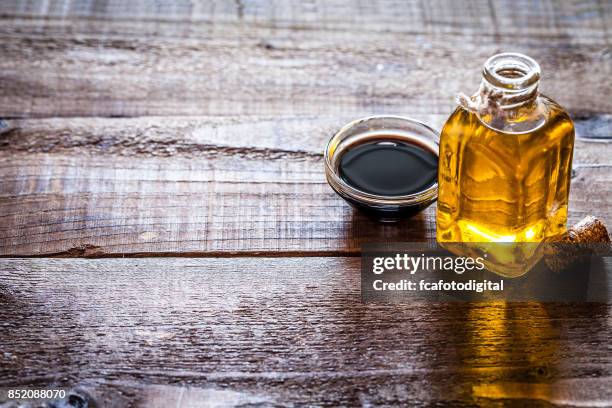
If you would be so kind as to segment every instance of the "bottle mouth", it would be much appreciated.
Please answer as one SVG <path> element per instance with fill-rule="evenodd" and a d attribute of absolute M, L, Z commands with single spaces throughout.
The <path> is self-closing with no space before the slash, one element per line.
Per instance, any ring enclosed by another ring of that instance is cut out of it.
<path fill-rule="evenodd" d="M 523 54 L 517 53 L 502 53 L 490 57 L 485 63 L 483 69 L 483 77 L 490 85 L 510 92 L 515 91 L 519 92 L 531 89 L 537 85 L 540 79 L 541 71 L 539 64 L 531 58 Z"/>

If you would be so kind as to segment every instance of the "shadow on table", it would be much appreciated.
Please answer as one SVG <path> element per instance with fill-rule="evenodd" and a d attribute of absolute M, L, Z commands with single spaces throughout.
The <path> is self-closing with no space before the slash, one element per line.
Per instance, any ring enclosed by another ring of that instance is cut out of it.
<path fill-rule="evenodd" d="M 389 242 L 424 242 L 432 239 L 435 235 L 435 226 L 433 221 L 428 221 L 426 213 L 419 213 L 410 218 L 403 218 L 392 221 L 383 222 L 356 209 L 352 209 L 350 236 L 355 240 L 355 245 L 360 245 L 364 243 Z"/>

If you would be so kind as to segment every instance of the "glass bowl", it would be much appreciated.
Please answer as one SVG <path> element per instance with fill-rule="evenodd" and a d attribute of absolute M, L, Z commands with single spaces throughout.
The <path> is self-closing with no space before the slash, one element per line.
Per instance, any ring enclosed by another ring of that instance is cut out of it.
<path fill-rule="evenodd" d="M 339 174 L 340 158 L 352 147 L 377 140 L 384 141 L 383 136 L 393 135 L 393 140 L 424 147 L 439 156 L 439 133 L 421 122 L 409 118 L 397 116 L 371 116 L 350 122 L 333 135 L 327 145 L 324 153 L 326 177 L 332 189 L 353 206 L 383 220 L 394 220 L 401 217 L 409 217 L 423 210 L 437 200 L 438 186 L 437 181 L 423 190 L 413 194 L 392 196 L 371 194 L 354 187 L 343 180 Z"/>

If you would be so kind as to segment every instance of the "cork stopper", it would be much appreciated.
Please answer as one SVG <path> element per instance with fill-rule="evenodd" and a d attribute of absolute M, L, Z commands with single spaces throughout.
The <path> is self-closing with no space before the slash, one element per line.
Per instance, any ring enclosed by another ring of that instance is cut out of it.
<path fill-rule="evenodd" d="M 590 214 L 568 230 L 567 235 L 564 239 L 572 243 L 602 243 L 611 242 L 608 232 L 604 224 L 600 220 Z"/>
<path fill-rule="evenodd" d="M 593 216 L 589 215 L 570 228 L 565 235 L 561 238 L 559 242 L 546 248 L 544 257 L 546 265 L 554 272 L 560 272 L 572 265 L 591 256 L 598 247 L 602 250 L 607 247 L 606 243 L 610 243 L 610 237 L 605 226 L 600 220 Z M 605 244 L 603 245 L 589 245 L 591 244 Z"/>

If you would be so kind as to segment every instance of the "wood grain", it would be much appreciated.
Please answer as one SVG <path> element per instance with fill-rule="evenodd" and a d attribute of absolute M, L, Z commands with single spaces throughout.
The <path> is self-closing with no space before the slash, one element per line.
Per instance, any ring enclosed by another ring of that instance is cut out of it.
<path fill-rule="evenodd" d="M 353 118 L 378 113 L 407 114 L 439 128 L 453 108 L 456 93 L 476 91 L 484 59 L 500 51 L 523 51 L 540 61 L 544 73 L 541 89 L 571 111 L 580 138 L 576 145 L 570 205 L 570 223 L 592 213 L 612 226 L 611 40 L 612 2 L 595 0 L 491 1 L 485 0 L 408 2 L 392 0 L 350 2 L 337 0 L 227 1 L 7 0 L 0 3 L 0 257 L 37 256 L 108 257 L 104 259 L 0 259 L 0 387 L 70 387 L 72 406 L 103 407 L 296 406 L 612 406 L 611 305 L 530 303 L 371 305 L 360 303 L 358 251 L 362 242 L 432 240 L 434 210 L 395 225 L 382 224 L 353 212 L 325 183 L 321 150 L 332 132 Z M 185 257 L 122 259 L 114 257 L 151 255 Z"/>
<path fill-rule="evenodd" d="M 394 1 L 361 2 L 291 1 L 279 3 L 268 2 L 204 3 L 181 2 L 175 5 L 97 1 L 5 2 L 0 8 L 0 117 L 195 115 L 308 115 L 393 113 L 398 114 L 448 114 L 454 107 L 455 94 L 476 92 L 483 62 L 490 56 L 501 51 L 519 51 L 531 55 L 543 65 L 542 90 L 575 114 L 598 115 L 612 113 L 611 98 L 612 55 L 610 51 L 612 3 L 605 1 L 551 1 L 530 2 L 474 0 L 458 8 L 444 1 L 406 3 Z"/>
<path fill-rule="evenodd" d="M 476 304 L 369 305 L 360 303 L 358 258 L 313 258 L 155 259 L 82 259 L 0 260 L 0 319 L 5 329 L 0 332 L 0 387 L 27 385 L 76 387 L 104 406 L 191 406 L 189 402 L 220 400 L 266 405 L 291 406 L 309 404 L 325 406 L 385 405 L 522 406 L 554 405 L 605 406 L 612 404 L 612 362 L 608 348 L 612 330 L 609 305 L 591 304 L 486 303 Z"/>
<path fill-rule="evenodd" d="M 0 254 L 4 256 L 53 255 L 75 256 L 284 254 L 321 255 L 357 254 L 362 242 L 399 241 L 426 241 L 434 238 L 433 207 L 423 214 L 395 225 L 381 224 L 354 211 L 330 189 L 325 180 L 322 152 L 326 140 L 347 118 L 210 118 L 56 119 L 9 121 L 12 130 L 0 135 L 0 167 L 3 177 L 0 181 Z M 570 223 L 593 213 L 608 224 L 612 225 L 612 214 L 610 173 L 612 144 L 605 140 L 577 140 L 570 203 Z M 441 123 L 442 115 L 420 116 L 430 123 Z"/>

